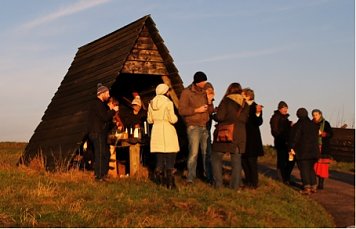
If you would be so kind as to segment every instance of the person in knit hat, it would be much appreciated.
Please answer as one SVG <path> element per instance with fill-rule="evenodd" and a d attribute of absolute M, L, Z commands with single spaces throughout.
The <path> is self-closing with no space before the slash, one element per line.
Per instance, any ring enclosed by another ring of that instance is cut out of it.
<path fill-rule="evenodd" d="M 149 102 L 147 120 L 149 124 L 153 124 L 152 129 L 150 143 L 150 152 L 156 155 L 156 166 L 154 174 L 156 183 L 163 185 L 170 189 L 175 188 L 174 173 L 174 166 L 177 153 L 180 149 L 179 145 L 178 136 L 174 125 L 178 120 L 178 118 L 174 111 L 174 106 L 169 97 L 169 86 L 163 83 L 156 86 L 156 96 Z"/>
<path fill-rule="evenodd" d="M 318 127 L 312 122 L 308 116 L 308 111 L 304 108 L 299 108 L 296 113 L 298 120 L 291 129 L 290 137 L 288 142 L 290 151 L 294 156 L 298 166 L 303 185 L 303 189 L 300 193 L 308 195 L 316 192 L 317 188 L 316 181 L 316 175 L 314 169 L 314 165 L 317 160 L 319 156 L 318 139 Z"/>
<path fill-rule="evenodd" d="M 274 138 L 274 146 L 277 152 L 277 174 L 279 178 L 282 182 L 286 184 L 290 184 L 291 173 L 294 167 L 295 163 L 296 162 L 288 160 L 289 155 L 288 148 L 288 141 L 292 123 L 288 118 L 289 117 L 288 110 L 288 106 L 286 102 L 280 101 L 278 104 L 278 109 L 274 111 L 274 113 L 270 120 L 271 133 Z"/>
<path fill-rule="evenodd" d="M 109 147 L 107 144 L 107 136 L 109 132 L 110 122 L 111 124 L 114 114 L 119 110 L 118 106 L 111 103 L 107 104 L 110 97 L 109 89 L 105 86 L 100 83 L 97 86 L 97 97 L 94 99 L 89 111 L 88 124 L 88 134 L 89 140 L 93 146 L 95 162 L 94 163 L 94 173 L 96 181 L 103 181 L 108 172 L 109 168 L 109 162 L 110 156 Z"/>
<path fill-rule="evenodd" d="M 199 71 L 194 74 L 193 79 L 193 83 L 183 90 L 180 97 L 179 102 L 179 113 L 183 118 L 185 122 L 187 128 L 187 132 L 189 144 L 189 152 L 187 165 L 188 169 L 187 183 L 193 183 L 193 181 L 196 177 L 196 173 L 197 161 L 199 149 L 202 154 L 203 162 L 203 176 L 206 176 L 206 151 L 207 147 L 208 131 L 206 126 L 209 119 L 210 114 L 214 111 L 212 100 L 209 102 L 206 92 L 204 88 L 207 82 L 207 75 L 203 72 Z"/>
<path fill-rule="evenodd" d="M 127 128 L 130 134 L 134 133 L 133 132 L 136 128 L 141 129 L 139 128 L 144 128 L 144 122 L 145 122 L 147 118 L 147 114 L 146 110 L 143 109 L 143 103 L 140 96 L 135 90 L 132 94 L 134 98 L 133 99 L 131 103 L 132 110 L 124 115 L 123 115 L 122 119 L 126 128 Z"/>

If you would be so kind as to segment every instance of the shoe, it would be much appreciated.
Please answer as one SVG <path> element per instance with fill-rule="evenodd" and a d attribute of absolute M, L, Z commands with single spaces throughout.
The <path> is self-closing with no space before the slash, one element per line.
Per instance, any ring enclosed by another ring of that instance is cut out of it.
<path fill-rule="evenodd" d="M 193 185 L 193 181 L 189 180 L 187 180 L 186 183 L 188 185 Z"/>
<path fill-rule="evenodd" d="M 100 182 L 105 182 L 106 180 L 102 177 L 95 177 L 95 181 Z"/>
<path fill-rule="evenodd" d="M 306 195 L 310 195 L 312 193 L 311 188 L 305 188 L 305 189 L 300 191 L 301 194 Z"/>

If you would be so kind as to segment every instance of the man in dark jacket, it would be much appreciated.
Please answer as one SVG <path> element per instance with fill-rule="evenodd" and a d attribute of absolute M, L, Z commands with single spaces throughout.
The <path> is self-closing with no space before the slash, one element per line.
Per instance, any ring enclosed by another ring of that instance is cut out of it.
<path fill-rule="evenodd" d="M 179 102 L 179 113 L 183 118 L 185 122 L 187 128 L 187 132 L 189 144 L 189 152 L 187 165 L 188 169 L 188 173 L 187 182 L 192 183 L 196 176 L 196 171 L 199 148 L 201 152 L 203 160 L 204 173 L 206 176 L 206 156 L 207 142 L 208 136 L 207 123 L 209 120 L 209 116 L 214 110 L 212 102 L 212 98 L 208 99 L 206 92 L 204 88 L 207 81 L 207 77 L 204 72 L 199 71 L 195 73 L 193 83 L 182 91 Z"/>
<path fill-rule="evenodd" d="M 110 99 L 109 89 L 105 86 L 98 84 L 97 93 L 97 98 L 93 102 L 90 109 L 89 114 L 88 127 L 89 139 L 92 143 L 95 157 L 94 168 L 94 173 L 96 181 L 103 181 L 108 172 L 109 168 L 109 164 L 110 156 L 109 148 L 107 142 L 107 137 L 109 130 L 110 124 L 116 111 L 118 111 L 118 106 L 112 107 L 109 108 L 106 103 Z"/>
<path fill-rule="evenodd" d="M 274 113 L 270 120 L 271 132 L 274 139 L 274 146 L 277 152 L 277 173 L 280 179 L 286 184 L 290 184 L 290 176 L 294 166 L 295 162 L 288 160 L 288 141 L 292 122 L 287 118 L 289 117 L 288 110 L 288 106 L 285 101 L 280 101 L 278 105 L 278 110 L 274 111 Z"/>
<path fill-rule="evenodd" d="M 289 145 L 291 152 L 295 152 L 295 157 L 300 173 L 304 188 L 301 192 L 303 194 L 308 194 L 316 192 L 316 175 L 314 169 L 314 165 L 317 160 L 319 155 L 318 138 L 318 129 L 316 125 L 309 119 L 307 110 L 304 108 L 299 108 L 297 111 L 297 117 L 299 118 L 296 124 L 292 127 L 290 136 Z"/>

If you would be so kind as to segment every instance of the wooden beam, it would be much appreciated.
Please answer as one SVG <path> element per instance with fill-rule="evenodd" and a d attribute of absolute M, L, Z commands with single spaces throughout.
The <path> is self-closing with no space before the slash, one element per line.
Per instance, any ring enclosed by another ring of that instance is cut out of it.
<path fill-rule="evenodd" d="M 179 101 L 178 97 L 175 92 L 176 91 L 172 90 L 170 91 L 171 98 L 173 102 L 177 109 L 178 109 L 179 105 Z M 172 85 L 170 79 L 167 75 L 162 75 L 162 79 L 165 84 L 166 84 L 172 89 Z"/>
<path fill-rule="evenodd" d="M 159 62 L 145 61 L 126 61 L 124 66 L 121 72 L 123 73 L 136 74 L 141 74 L 160 75 L 167 75 L 168 73 L 164 64 L 164 63 Z"/>

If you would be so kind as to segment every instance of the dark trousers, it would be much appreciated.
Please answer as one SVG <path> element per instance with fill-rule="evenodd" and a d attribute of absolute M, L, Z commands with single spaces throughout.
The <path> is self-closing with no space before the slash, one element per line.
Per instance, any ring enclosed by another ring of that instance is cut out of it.
<path fill-rule="evenodd" d="M 300 174 L 304 188 L 312 188 L 310 187 L 316 186 L 316 175 L 314 169 L 315 160 L 301 160 L 296 162 L 300 171 Z"/>
<path fill-rule="evenodd" d="M 89 139 L 91 142 L 93 147 L 94 153 L 95 162 L 94 163 L 94 174 L 97 179 L 103 178 L 108 173 L 109 167 L 110 154 L 109 147 L 106 141 L 107 135 L 102 133 L 93 133 L 89 134 Z"/>
<path fill-rule="evenodd" d="M 289 153 L 287 149 L 277 149 L 277 169 L 279 169 L 281 173 L 283 183 L 284 182 L 290 182 L 291 173 L 294 167 L 295 163 L 295 161 L 288 161 Z"/>
<path fill-rule="evenodd" d="M 205 164 L 206 172 L 206 177 L 209 182 L 213 181 L 212 162 L 211 164 L 212 147 L 212 143 L 211 134 L 209 130 L 209 133 L 207 141 L 206 157 L 205 160 L 206 166 Z"/>
<path fill-rule="evenodd" d="M 257 188 L 258 184 L 258 172 L 257 161 L 257 157 L 246 157 L 242 156 L 242 167 L 244 171 L 246 183 L 249 186 L 255 188 Z"/>
<path fill-rule="evenodd" d="M 161 171 L 171 169 L 175 168 L 174 167 L 175 162 L 177 153 L 155 153 L 156 155 L 156 169 Z"/>

